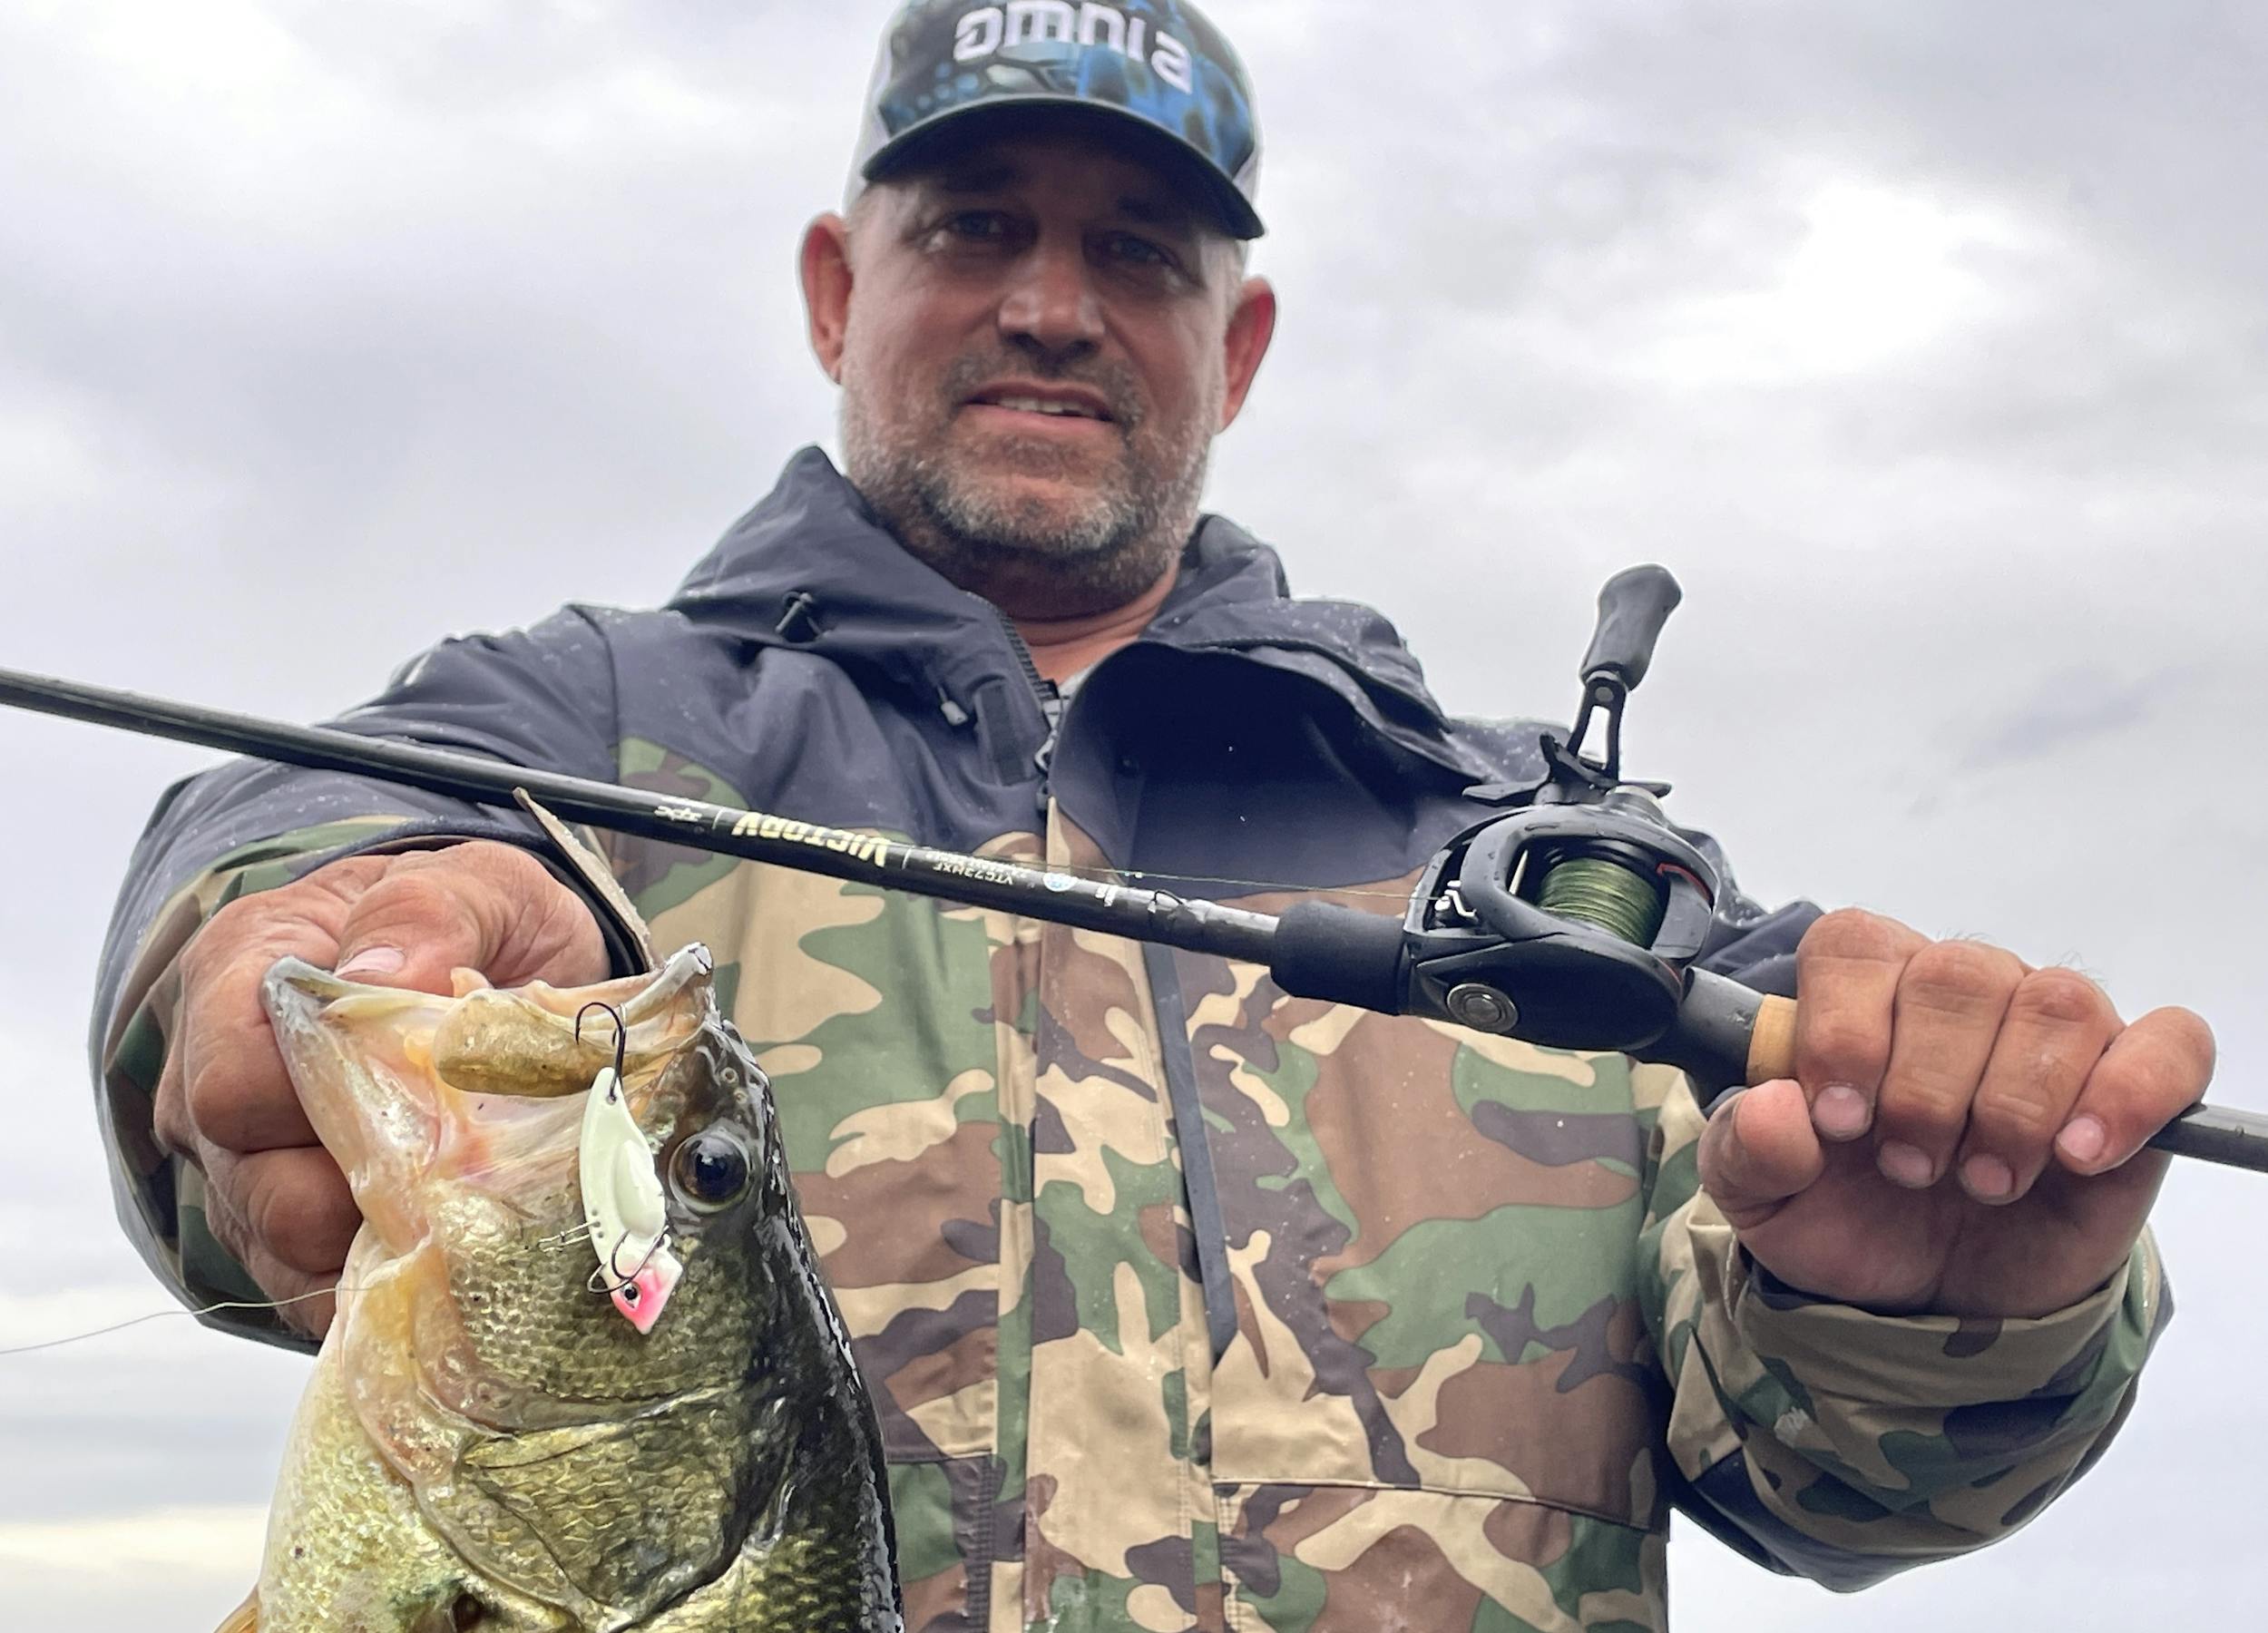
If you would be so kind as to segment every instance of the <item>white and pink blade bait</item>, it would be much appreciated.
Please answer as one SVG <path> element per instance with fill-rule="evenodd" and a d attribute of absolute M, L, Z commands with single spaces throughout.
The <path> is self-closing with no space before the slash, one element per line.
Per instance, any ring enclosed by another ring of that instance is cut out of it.
<path fill-rule="evenodd" d="M 664 1193 L 652 1148 L 624 1101 L 619 1074 L 610 1066 L 600 1071 L 590 1091 L 580 1134 L 580 1169 L 585 1219 L 600 1266 L 592 1279 L 594 1290 L 603 1291 L 640 1334 L 650 1334 L 682 1274 L 682 1265 L 671 1251 Z"/>

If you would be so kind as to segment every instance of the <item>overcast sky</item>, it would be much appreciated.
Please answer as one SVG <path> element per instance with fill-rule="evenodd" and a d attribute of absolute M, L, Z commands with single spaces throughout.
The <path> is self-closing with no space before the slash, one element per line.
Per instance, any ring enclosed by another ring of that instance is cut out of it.
<path fill-rule="evenodd" d="M 1673 811 L 1723 836 L 1753 894 L 1864 905 L 2095 973 L 2128 1013 L 2178 1001 L 2219 1029 L 2224 1101 L 2268 1110 L 2261 971 L 2268 496 L 2266 12 L 2205 1 L 1450 1 L 1214 0 L 1256 74 L 1267 140 L 1259 267 L 1279 285 L 1284 324 L 1247 416 L 1219 446 L 1212 503 L 1284 550 L 1300 589 L 1372 601 L 1398 620 L 1446 700 L 1467 712 L 1567 714 L 1599 582 L 1632 561 L 1667 562 L 1687 589 L 1628 729 L 1633 768 L 1678 782 Z M 441 632 L 531 621 L 566 598 L 650 602 L 834 416 L 806 348 L 790 269 L 798 229 L 837 196 L 882 7 L 716 0 L 0 0 L 0 662 L 298 719 L 338 711 Z M 2224 1613 L 2252 1534 L 2268 1428 L 2248 1401 L 2268 1333 L 2256 1232 L 2268 1179 L 2183 1165 L 2158 1211 L 2182 1307 L 2121 1442 L 2082 1488 L 2013 1542 L 1845 1602 L 1745 1568 L 1685 1529 L 1671 1555 L 1684 1633 L 2161 1625 Z M 175 1320 L 0 1364 L 0 1601 L 12 1626 L 207 1628 L 249 1586 L 281 1430 L 305 1365 Z M 198 754 L 0 712 L 0 846 L 12 878 L 0 915 L 0 1346 L 62 1335 L 165 1305 L 112 1226 L 79 1051 L 93 961 L 125 854 L 157 792 Z"/>

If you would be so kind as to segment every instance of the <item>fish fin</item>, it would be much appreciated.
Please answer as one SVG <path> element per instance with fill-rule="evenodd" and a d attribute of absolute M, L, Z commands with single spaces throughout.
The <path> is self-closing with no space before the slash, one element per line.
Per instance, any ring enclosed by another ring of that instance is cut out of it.
<path fill-rule="evenodd" d="M 258 1590 L 256 1589 L 240 1608 L 236 1610 L 216 1629 L 216 1633 L 258 1633 L 259 1624 Z"/>
<path fill-rule="evenodd" d="M 538 823 L 576 875 L 614 912 L 630 936 L 647 973 L 658 968 L 651 931 L 605 861 L 579 839 L 560 818 L 522 788 L 514 788 L 515 799 Z"/>

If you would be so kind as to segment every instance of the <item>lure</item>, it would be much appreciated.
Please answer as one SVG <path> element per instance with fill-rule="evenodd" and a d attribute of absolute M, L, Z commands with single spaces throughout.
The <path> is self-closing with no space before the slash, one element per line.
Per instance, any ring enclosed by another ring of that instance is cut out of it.
<path fill-rule="evenodd" d="M 624 1038 L 621 1018 L 608 1010 L 616 1025 L 617 1063 L 599 1069 L 590 1091 L 581 1128 L 579 1162 L 585 1222 L 600 1264 L 591 1277 L 592 1291 L 604 1293 L 640 1335 L 650 1334 L 684 1268 L 671 1249 L 665 1197 L 653 1149 L 624 1100 L 620 1071 Z"/>

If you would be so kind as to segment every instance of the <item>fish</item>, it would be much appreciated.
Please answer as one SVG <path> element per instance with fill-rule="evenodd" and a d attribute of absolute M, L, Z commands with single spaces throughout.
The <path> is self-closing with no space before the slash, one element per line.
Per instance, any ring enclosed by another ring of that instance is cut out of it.
<path fill-rule="evenodd" d="M 792 1190 L 769 1085 L 745 1041 L 719 1013 L 710 956 L 693 945 L 645 975 L 581 988 L 497 988 L 464 971 L 448 996 L 364 986 L 289 958 L 268 973 L 260 995 L 316 1134 L 340 1162 L 362 1213 L 327 1334 L 286 1442 L 257 1589 L 221 1633 L 904 1633 L 880 1432 Z M 608 1159 L 653 1207 L 647 1237 L 598 1239 L 611 1204 L 584 1195 L 591 1130 L 626 1129 Z M 640 1275 L 664 1251 L 674 1267 L 666 1286 Z M 662 1308 L 633 1309 L 638 1286 L 668 1295 Z"/>

